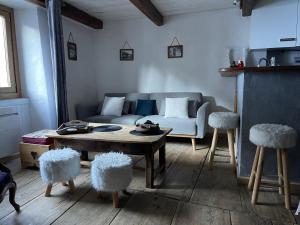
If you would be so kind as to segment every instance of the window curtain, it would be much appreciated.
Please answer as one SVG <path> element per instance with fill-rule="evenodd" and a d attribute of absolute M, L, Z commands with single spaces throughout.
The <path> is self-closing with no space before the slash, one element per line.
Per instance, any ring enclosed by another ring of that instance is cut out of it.
<path fill-rule="evenodd" d="M 49 30 L 51 54 L 53 71 L 54 87 L 56 103 L 57 121 L 57 125 L 59 126 L 63 123 L 69 120 L 68 108 L 67 99 L 66 73 L 65 63 L 64 44 L 61 11 L 62 4 L 61 0 L 46 0 Z"/>

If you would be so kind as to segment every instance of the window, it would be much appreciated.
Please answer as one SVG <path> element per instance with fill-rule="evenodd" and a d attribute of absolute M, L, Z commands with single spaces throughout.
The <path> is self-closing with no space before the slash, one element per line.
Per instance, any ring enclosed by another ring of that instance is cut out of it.
<path fill-rule="evenodd" d="M 19 81 L 18 66 L 16 45 L 15 30 L 14 20 L 13 9 L 0 5 L 0 99 L 7 98 L 15 98 L 20 97 L 19 85 Z"/>

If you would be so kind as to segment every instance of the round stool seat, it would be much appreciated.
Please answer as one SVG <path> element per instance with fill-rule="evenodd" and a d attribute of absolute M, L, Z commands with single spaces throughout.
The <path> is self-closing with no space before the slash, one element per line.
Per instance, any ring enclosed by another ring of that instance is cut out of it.
<path fill-rule="evenodd" d="M 75 151 L 70 148 L 65 148 L 63 149 L 51 150 L 47 152 L 43 153 L 39 159 L 41 176 L 43 181 L 48 184 L 52 184 L 58 182 L 68 181 L 73 179 L 80 174 L 80 154 L 76 151 Z"/>
<path fill-rule="evenodd" d="M 95 159 L 92 163 L 91 170 L 92 186 L 98 191 L 115 192 L 119 191 L 124 190 L 128 187 L 131 181 L 132 177 L 132 159 L 126 155 L 119 153 L 111 152 L 109 153 L 100 154 L 95 156 Z"/>
<path fill-rule="evenodd" d="M 269 148 L 281 149 L 285 149 L 294 147 L 296 144 L 297 134 L 295 130 L 289 126 L 276 124 L 258 124 L 251 127 L 250 132 L 249 138 L 252 143 L 258 146 L 261 146 Z"/>
<path fill-rule="evenodd" d="M 214 112 L 209 115 L 208 123 L 211 127 L 219 129 L 234 129 L 238 127 L 239 125 L 239 116 L 237 113 L 229 112 Z"/>

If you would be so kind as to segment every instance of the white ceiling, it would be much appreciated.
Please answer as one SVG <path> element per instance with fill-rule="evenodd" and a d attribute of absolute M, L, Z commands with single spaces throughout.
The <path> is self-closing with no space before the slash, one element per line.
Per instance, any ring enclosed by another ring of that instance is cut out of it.
<path fill-rule="evenodd" d="M 70 3 L 79 8 L 100 19 L 105 20 L 119 20 L 133 18 L 143 17 L 144 15 L 128 0 L 64 0 L 69 3 Z M 238 7 L 233 5 L 233 0 L 151 0 L 152 2 L 161 13 L 164 16 L 172 15 L 205 11 L 222 9 L 227 8 Z"/>

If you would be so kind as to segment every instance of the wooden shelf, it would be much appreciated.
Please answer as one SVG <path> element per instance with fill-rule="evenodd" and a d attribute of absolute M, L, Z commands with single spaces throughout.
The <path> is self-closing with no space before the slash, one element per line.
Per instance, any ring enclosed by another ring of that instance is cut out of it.
<path fill-rule="evenodd" d="M 224 77 L 235 77 L 242 73 L 248 74 L 249 73 L 260 73 L 279 72 L 299 72 L 300 74 L 300 66 L 276 66 L 272 67 L 252 67 L 236 68 L 238 67 L 232 68 L 221 68 L 219 69 L 219 73 Z"/>
<path fill-rule="evenodd" d="M 220 68 L 219 70 L 219 74 L 220 72 L 221 76 L 226 77 L 234 77 L 238 75 L 239 74 L 244 72 L 244 68 L 241 68 L 235 67 L 233 68 Z"/>

